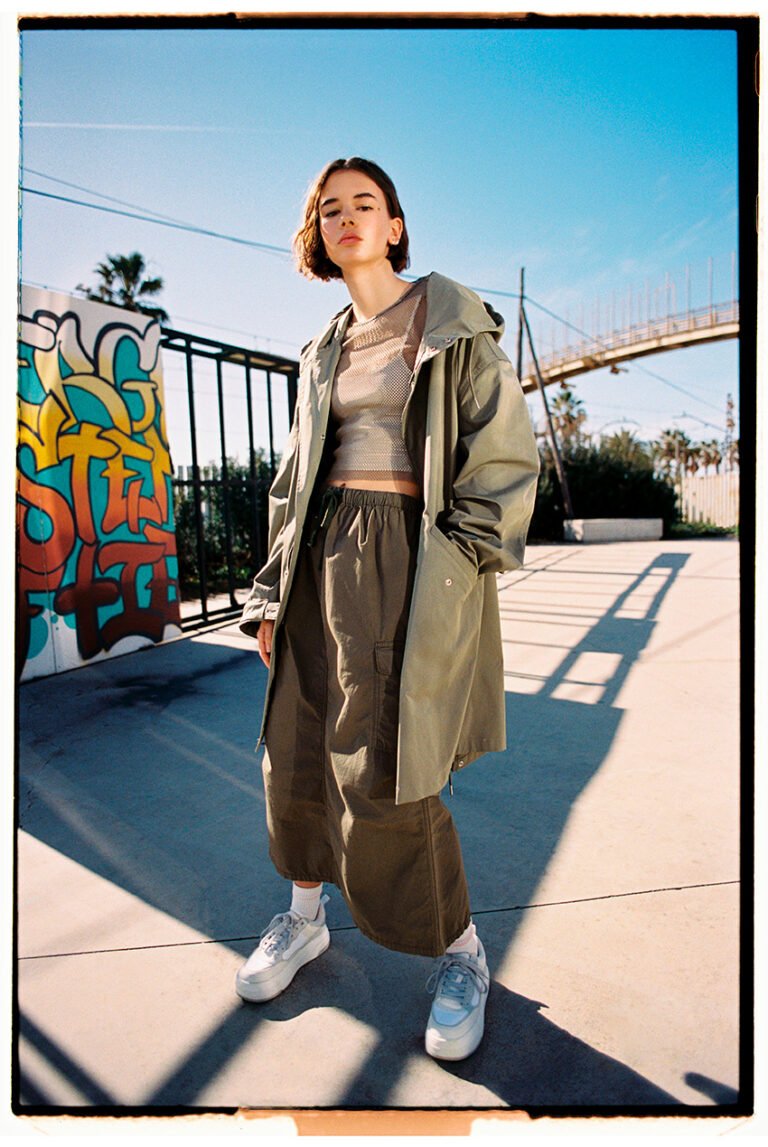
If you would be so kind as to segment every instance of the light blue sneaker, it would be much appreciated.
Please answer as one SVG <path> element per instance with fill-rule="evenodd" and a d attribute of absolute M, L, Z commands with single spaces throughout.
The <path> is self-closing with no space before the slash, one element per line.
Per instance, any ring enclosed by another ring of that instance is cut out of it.
<path fill-rule="evenodd" d="M 287 988 L 300 968 L 326 951 L 330 943 L 330 934 L 326 924 L 325 904 L 330 897 L 323 895 L 315 920 L 309 920 L 292 909 L 274 917 L 262 933 L 259 945 L 237 972 L 236 991 L 241 998 L 250 1002 L 263 1002 L 274 998 Z"/>
<path fill-rule="evenodd" d="M 488 996 L 490 978 L 483 946 L 478 938 L 478 954 L 460 953 L 445 953 L 427 981 L 426 989 L 435 994 L 425 1035 L 425 1049 L 432 1058 L 446 1060 L 461 1060 L 473 1053 L 481 1042 L 484 1031 L 484 1014 Z"/>

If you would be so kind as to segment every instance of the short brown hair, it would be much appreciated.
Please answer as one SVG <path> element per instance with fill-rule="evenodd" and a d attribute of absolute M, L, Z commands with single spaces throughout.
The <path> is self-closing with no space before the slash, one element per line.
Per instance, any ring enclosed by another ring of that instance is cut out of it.
<path fill-rule="evenodd" d="M 374 181 L 384 196 L 390 217 L 403 219 L 403 228 L 399 243 L 391 245 L 387 256 L 396 273 L 409 267 L 409 243 L 404 214 L 394 183 L 381 167 L 372 161 L 355 156 L 334 160 L 325 167 L 311 184 L 305 200 L 302 224 L 293 237 L 292 245 L 299 271 L 308 278 L 318 278 L 325 281 L 342 277 L 341 269 L 328 258 L 320 231 L 319 201 L 324 186 L 329 177 L 338 170 L 354 170 L 366 175 Z"/>

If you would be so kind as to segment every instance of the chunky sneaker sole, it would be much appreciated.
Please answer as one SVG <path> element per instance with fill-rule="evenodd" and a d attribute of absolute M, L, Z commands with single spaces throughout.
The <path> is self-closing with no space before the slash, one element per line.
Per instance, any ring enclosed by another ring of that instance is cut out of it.
<path fill-rule="evenodd" d="M 330 934 L 327 926 L 323 926 L 316 936 L 300 949 L 291 959 L 280 961 L 271 968 L 259 974 L 259 980 L 251 983 L 239 970 L 236 979 L 236 991 L 241 998 L 249 1002 L 263 1002 L 274 998 L 283 992 L 290 984 L 298 971 L 305 965 L 324 953 L 330 945 Z"/>
<path fill-rule="evenodd" d="M 311 922 L 292 910 L 275 916 L 262 934 L 259 945 L 237 972 L 235 987 L 238 995 L 247 1002 L 263 1002 L 274 998 L 287 988 L 300 969 L 327 950 L 330 943 L 330 935 L 326 922 L 324 906 L 328 899 L 326 894 L 321 900 L 317 916 Z"/>
<path fill-rule="evenodd" d="M 484 1035 L 484 1015 L 487 998 L 487 991 L 482 997 L 479 1005 L 463 1024 L 458 1026 L 448 1035 L 445 1028 L 438 1028 L 428 1024 L 425 1037 L 425 1049 L 432 1058 L 449 1061 L 464 1060 L 477 1049 Z"/>
<path fill-rule="evenodd" d="M 490 978 L 482 942 L 478 941 L 478 954 L 475 958 L 464 954 L 444 955 L 428 982 L 428 991 L 434 984 L 435 997 L 425 1034 L 425 1050 L 432 1058 L 449 1061 L 463 1060 L 475 1051 L 483 1038 L 485 1009 L 490 985 Z"/>

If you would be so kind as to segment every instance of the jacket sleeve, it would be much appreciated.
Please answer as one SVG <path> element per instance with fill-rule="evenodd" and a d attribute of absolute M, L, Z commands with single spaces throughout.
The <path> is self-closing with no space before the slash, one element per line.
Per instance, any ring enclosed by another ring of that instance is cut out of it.
<path fill-rule="evenodd" d="M 499 572 L 520 567 L 523 562 L 527 532 L 533 510 L 540 464 L 536 441 L 520 383 L 510 361 L 490 334 L 482 333 L 474 337 L 468 365 L 458 383 L 459 437 L 452 504 L 440 518 L 440 528 L 475 564 L 479 573 Z"/>
<path fill-rule="evenodd" d="M 241 630 L 250 636 L 255 636 L 262 619 L 275 619 L 279 606 L 280 584 L 285 522 L 298 452 L 298 405 L 297 401 L 292 427 L 281 461 L 269 492 L 268 561 L 255 576 L 252 588 L 245 604 L 239 625 Z"/>

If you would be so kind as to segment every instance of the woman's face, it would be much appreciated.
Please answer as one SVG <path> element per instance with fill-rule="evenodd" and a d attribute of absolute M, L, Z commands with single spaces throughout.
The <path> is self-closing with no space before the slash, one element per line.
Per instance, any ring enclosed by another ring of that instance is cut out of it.
<path fill-rule="evenodd" d="M 341 170 L 333 173 L 325 182 L 319 200 L 320 231 L 328 258 L 343 271 L 386 261 L 389 245 L 396 245 L 402 233 L 403 223 L 400 218 L 391 218 L 383 192 L 370 177 L 356 170 Z"/>

